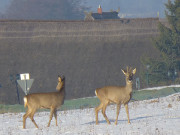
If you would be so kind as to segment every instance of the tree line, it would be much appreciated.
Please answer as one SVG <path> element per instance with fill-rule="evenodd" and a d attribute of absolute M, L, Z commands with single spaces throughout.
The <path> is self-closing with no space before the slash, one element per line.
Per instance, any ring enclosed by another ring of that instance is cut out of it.
<path fill-rule="evenodd" d="M 88 7 L 86 7 L 81 4 L 82 0 L 12 0 L 12 1 L 9 7 L 5 13 L 3 15 L 1 12 L 0 16 L 1 18 L 6 19 L 13 19 L 32 20 L 76 20 L 83 19 L 84 15 L 84 11 L 85 9 L 88 10 Z"/>
<path fill-rule="evenodd" d="M 142 73 L 143 78 L 147 81 L 147 85 L 150 84 L 152 85 L 172 83 L 179 83 L 180 81 L 179 77 L 180 69 L 180 2 L 179 0 L 175 0 L 174 2 L 169 0 L 168 3 L 165 4 L 166 8 L 165 13 L 166 15 L 166 19 L 168 20 L 168 25 L 164 25 L 160 23 L 159 24 L 158 29 L 159 27 L 160 35 L 152 40 L 155 47 L 159 50 L 160 57 L 157 59 L 150 58 L 150 57 L 142 59 L 142 64 L 143 62 L 145 69 L 146 67 L 146 71 Z"/>

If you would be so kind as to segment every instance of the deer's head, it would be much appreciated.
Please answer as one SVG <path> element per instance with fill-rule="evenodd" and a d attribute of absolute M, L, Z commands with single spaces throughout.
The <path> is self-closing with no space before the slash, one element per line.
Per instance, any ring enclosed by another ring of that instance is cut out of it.
<path fill-rule="evenodd" d="M 131 66 L 130 68 L 128 67 L 127 66 L 127 70 L 122 70 L 122 71 L 126 77 L 126 82 L 128 83 L 132 83 L 133 79 L 133 76 L 136 72 L 136 68 L 132 70 Z"/>
<path fill-rule="evenodd" d="M 64 84 L 65 78 L 64 76 L 60 77 L 62 76 L 58 75 L 58 83 L 56 89 L 56 90 L 60 91 Z"/>

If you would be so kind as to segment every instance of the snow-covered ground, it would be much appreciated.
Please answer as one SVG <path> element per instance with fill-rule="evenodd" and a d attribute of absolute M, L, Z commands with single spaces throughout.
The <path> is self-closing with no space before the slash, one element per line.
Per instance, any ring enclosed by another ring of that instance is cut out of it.
<path fill-rule="evenodd" d="M 172 95 L 165 97 L 157 99 L 138 101 L 130 103 L 129 106 L 131 124 L 127 124 L 127 119 L 124 107 L 122 106 L 119 117 L 118 124 L 119 125 L 115 125 L 114 122 L 116 115 L 116 106 L 112 105 L 107 108 L 106 113 L 111 122 L 111 125 L 108 125 L 103 117 L 101 112 L 99 112 L 99 125 L 95 125 L 95 119 L 94 108 L 82 109 L 77 110 L 61 111 L 58 112 L 58 126 L 55 126 L 55 119 L 53 118 L 51 122 L 51 126 L 47 128 L 47 124 L 49 119 L 49 112 L 42 112 L 36 113 L 34 118 L 40 129 L 36 129 L 34 125 L 28 117 L 26 124 L 26 129 L 22 129 L 22 118 L 25 113 L 10 113 L 0 114 L 0 135 L 61 135 L 59 134 L 68 135 L 180 135 L 180 92 Z"/>

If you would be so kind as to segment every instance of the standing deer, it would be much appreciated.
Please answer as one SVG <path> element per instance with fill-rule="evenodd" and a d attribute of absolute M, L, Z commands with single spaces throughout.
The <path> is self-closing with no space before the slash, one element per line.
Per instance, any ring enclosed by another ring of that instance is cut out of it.
<path fill-rule="evenodd" d="M 23 117 L 23 128 L 27 127 L 26 126 L 26 120 L 28 116 L 32 121 L 36 127 L 37 129 L 38 127 L 38 126 L 33 118 L 35 113 L 37 109 L 42 108 L 50 109 L 51 110 L 50 115 L 49 123 L 48 124 L 48 128 L 50 125 L 50 123 L 52 119 L 53 115 L 53 113 L 56 121 L 56 127 L 57 125 L 57 109 L 64 103 L 65 91 L 65 78 L 63 77 L 58 76 L 58 83 L 56 88 L 57 90 L 57 92 L 41 93 L 35 93 L 27 95 L 24 98 L 24 107 L 28 107 L 26 114 Z"/>
<path fill-rule="evenodd" d="M 100 105 L 99 106 L 95 108 L 96 122 L 97 125 L 98 123 L 98 113 L 100 109 L 102 109 L 102 113 L 104 117 L 108 124 L 110 124 L 110 122 L 107 117 L 105 113 L 106 108 L 109 103 L 116 103 L 117 105 L 117 114 L 115 124 L 117 125 L 118 118 L 121 105 L 122 103 L 125 106 L 128 120 L 128 123 L 130 123 L 129 117 L 128 102 L 130 101 L 132 92 L 132 86 L 133 76 L 136 72 L 136 67 L 133 71 L 132 68 L 127 67 L 127 71 L 122 70 L 126 78 L 126 86 L 119 87 L 117 86 L 108 86 L 101 88 L 95 90 L 95 93 L 97 97 L 98 97 L 100 101 Z"/>

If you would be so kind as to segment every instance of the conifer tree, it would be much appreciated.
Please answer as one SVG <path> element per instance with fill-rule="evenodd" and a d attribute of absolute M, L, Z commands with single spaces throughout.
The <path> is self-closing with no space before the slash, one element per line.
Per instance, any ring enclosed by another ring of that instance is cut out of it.
<path fill-rule="evenodd" d="M 167 10 L 165 11 L 166 17 L 168 21 L 168 24 L 164 25 L 164 24 L 159 23 L 159 27 L 160 35 L 156 38 L 154 40 L 154 45 L 159 51 L 160 55 L 160 59 L 156 59 L 148 58 L 143 60 L 143 64 L 149 66 L 148 73 L 148 79 L 147 77 L 147 71 L 142 75 L 147 78 L 151 84 L 155 84 L 159 83 L 166 82 L 169 80 L 173 80 L 174 81 L 177 76 L 177 74 L 180 69 L 180 2 L 179 0 L 175 0 L 174 2 L 169 0 L 167 4 L 165 4 Z"/>

